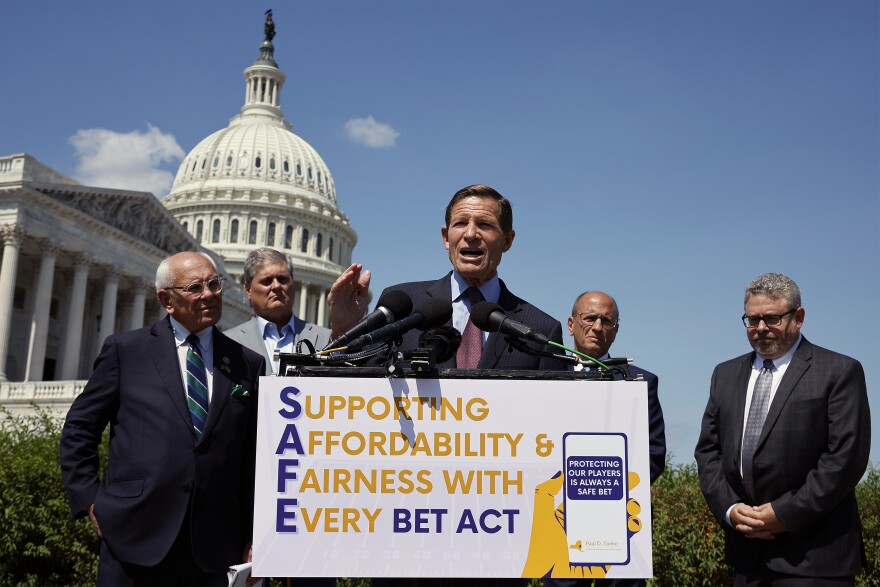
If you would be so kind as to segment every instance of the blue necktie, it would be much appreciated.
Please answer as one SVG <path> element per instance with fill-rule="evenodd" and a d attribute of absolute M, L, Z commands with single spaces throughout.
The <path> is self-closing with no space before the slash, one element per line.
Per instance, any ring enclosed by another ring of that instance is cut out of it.
<path fill-rule="evenodd" d="M 194 334 L 190 334 L 186 340 L 189 345 L 186 358 L 186 375 L 187 401 L 196 438 L 200 438 L 207 419 L 208 409 L 208 397 L 207 376 L 199 345 L 199 338 Z"/>
<path fill-rule="evenodd" d="M 765 359 L 761 370 L 755 383 L 750 405 L 748 418 L 743 436 L 742 453 L 742 472 L 743 482 L 747 497 L 753 502 L 755 498 L 752 466 L 753 464 L 753 457 L 758 444 L 769 407 L 773 375 L 772 376 L 773 362 L 769 359 Z"/>

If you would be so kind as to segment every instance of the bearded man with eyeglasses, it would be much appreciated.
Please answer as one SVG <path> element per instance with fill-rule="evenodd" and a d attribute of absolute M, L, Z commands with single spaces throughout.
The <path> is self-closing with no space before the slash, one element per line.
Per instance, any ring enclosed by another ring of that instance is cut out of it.
<path fill-rule="evenodd" d="M 725 561 L 735 569 L 734 585 L 798 585 L 809 586 L 852 585 L 865 562 L 864 544 L 854 489 L 867 467 L 870 444 L 870 419 L 864 370 L 858 361 L 811 344 L 801 333 L 805 314 L 798 285 L 786 275 L 767 273 L 756 278 L 746 287 L 742 320 L 753 352 L 717 365 L 712 377 L 710 392 L 695 453 L 703 495 L 725 533 Z"/>
<path fill-rule="evenodd" d="M 252 529 L 258 378 L 265 370 L 264 358 L 220 333 L 215 327 L 222 313 L 222 280 L 210 256 L 186 251 L 164 259 L 155 274 L 157 297 L 168 315 L 151 326 L 108 337 L 96 361 L 92 376 L 69 410 L 61 436 L 60 455 L 63 480 L 74 517 L 88 517 L 101 539 L 97 585 L 227 585 L 227 567 L 249 560 Z M 110 427 L 109 456 L 106 472 L 99 472 L 98 448 L 108 423 Z"/>

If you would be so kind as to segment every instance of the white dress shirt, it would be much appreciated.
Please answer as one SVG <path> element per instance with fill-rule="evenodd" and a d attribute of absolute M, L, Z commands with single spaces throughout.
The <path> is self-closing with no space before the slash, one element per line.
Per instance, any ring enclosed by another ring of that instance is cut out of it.
<path fill-rule="evenodd" d="M 213 386 L 213 327 L 208 327 L 195 334 L 199 340 L 201 355 L 204 365 L 207 377 L 208 397 L 209 407 L 211 402 Z M 175 319 L 169 315 L 176 343 L 176 347 L 185 397 L 186 397 L 186 356 L 190 345 L 185 341 L 191 333 Z"/>
<path fill-rule="evenodd" d="M 471 300 L 464 292 L 470 287 L 458 273 L 454 270 L 451 277 L 451 294 L 453 311 L 452 326 L 462 334 L 470 318 Z M 500 282 L 497 273 L 490 280 L 478 287 L 485 301 L 497 303 L 500 297 L 501 289 Z M 485 343 L 489 333 L 482 331 L 483 342 Z"/>

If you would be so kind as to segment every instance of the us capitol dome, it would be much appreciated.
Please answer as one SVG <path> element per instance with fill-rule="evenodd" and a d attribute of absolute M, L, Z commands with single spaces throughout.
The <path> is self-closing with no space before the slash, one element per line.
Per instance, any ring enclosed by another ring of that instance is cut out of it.
<path fill-rule="evenodd" d="M 327 165 L 315 149 L 293 132 L 281 109 L 281 90 L 286 78 L 274 59 L 274 26 L 270 10 L 265 23 L 265 39 L 260 47 L 259 57 L 244 72 L 246 87 L 245 103 L 239 114 L 231 119 L 228 126 L 203 139 L 184 159 L 176 175 L 171 191 L 162 203 L 199 243 L 223 257 L 226 269 L 237 279 L 241 280 L 245 258 L 250 251 L 261 246 L 272 247 L 290 255 L 293 261 L 296 299 L 294 310 L 300 318 L 327 326 L 326 296 L 330 286 L 350 262 L 357 236 L 345 214 L 339 209 L 334 181 Z"/>

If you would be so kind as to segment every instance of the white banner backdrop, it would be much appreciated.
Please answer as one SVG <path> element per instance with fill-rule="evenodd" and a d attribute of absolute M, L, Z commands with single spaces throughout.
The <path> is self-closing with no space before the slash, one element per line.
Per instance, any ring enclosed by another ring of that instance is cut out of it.
<path fill-rule="evenodd" d="M 648 442 L 647 389 L 645 382 L 396 379 L 366 378 L 265 377 L 260 380 L 254 540 L 254 575 L 281 577 L 511 577 L 567 576 L 648 577 L 652 576 Z"/>

